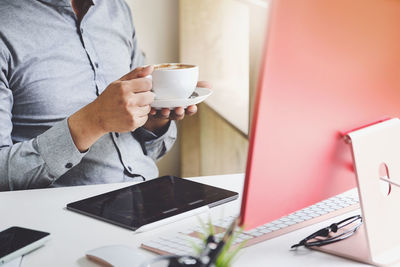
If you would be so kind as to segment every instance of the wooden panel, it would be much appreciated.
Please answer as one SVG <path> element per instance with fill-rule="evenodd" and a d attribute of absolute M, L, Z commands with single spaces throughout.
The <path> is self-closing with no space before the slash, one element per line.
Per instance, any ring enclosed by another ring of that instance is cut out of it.
<path fill-rule="evenodd" d="M 180 171 L 182 177 L 186 177 L 201 176 L 201 150 L 200 139 L 201 133 L 200 120 L 199 118 L 202 107 L 199 105 L 198 113 L 191 117 L 186 117 L 180 124 L 180 138 L 181 160 L 181 166 Z"/>
<path fill-rule="evenodd" d="M 183 120 L 181 126 L 182 131 L 181 140 L 181 173 L 183 177 L 235 173 L 244 172 L 246 164 L 248 143 L 246 136 L 222 118 L 206 104 L 201 104 L 197 115 L 193 117 Z"/>
<path fill-rule="evenodd" d="M 180 61 L 200 65 L 200 79 L 213 83 L 214 94 L 205 102 L 223 117 L 245 134 L 248 134 L 249 102 L 249 8 L 247 4 L 234 0 L 180 0 Z"/>

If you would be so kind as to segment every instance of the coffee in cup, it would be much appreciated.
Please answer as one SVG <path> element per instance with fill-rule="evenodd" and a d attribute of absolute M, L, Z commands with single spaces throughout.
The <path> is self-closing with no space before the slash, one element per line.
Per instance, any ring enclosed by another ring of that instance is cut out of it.
<path fill-rule="evenodd" d="M 189 98 L 195 90 L 198 79 L 198 66 L 194 65 L 177 63 L 166 63 L 162 64 L 154 65 L 154 70 L 151 76 L 153 83 L 153 90 L 156 99 L 182 99 Z"/>

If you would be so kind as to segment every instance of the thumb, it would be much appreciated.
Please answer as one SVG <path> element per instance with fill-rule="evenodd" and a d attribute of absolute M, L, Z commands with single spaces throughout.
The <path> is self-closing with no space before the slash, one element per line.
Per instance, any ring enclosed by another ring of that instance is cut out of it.
<path fill-rule="evenodd" d="M 124 76 L 120 78 L 121 81 L 132 80 L 132 79 L 141 78 L 145 77 L 149 75 L 153 72 L 154 68 L 152 65 L 146 65 L 148 66 L 138 67 L 136 68 L 130 72 L 124 75 Z"/>

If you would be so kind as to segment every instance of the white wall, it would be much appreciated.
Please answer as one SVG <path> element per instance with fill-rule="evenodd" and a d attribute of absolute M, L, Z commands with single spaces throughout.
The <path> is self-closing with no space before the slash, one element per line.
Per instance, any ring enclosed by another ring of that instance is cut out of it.
<path fill-rule="evenodd" d="M 178 19 L 179 9 L 178 0 L 126 0 L 131 9 L 138 39 L 139 45 L 145 53 L 147 58 L 146 63 L 153 64 L 167 62 L 178 62 L 179 54 L 179 34 Z M 179 136 L 173 148 L 158 164 L 160 171 L 160 175 L 165 175 L 169 174 L 173 175 L 180 176 L 180 155 Z"/>
<path fill-rule="evenodd" d="M 179 29 L 178 18 L 179 20 L 178 0 L 126 0 L 132 11 L 134 23 L 136 27 L 139 43 L 142 49 L 146 53 L 147 59 L 147 63 L 151 64 L 167 62 L 177 62 L 179 55 Z"/>

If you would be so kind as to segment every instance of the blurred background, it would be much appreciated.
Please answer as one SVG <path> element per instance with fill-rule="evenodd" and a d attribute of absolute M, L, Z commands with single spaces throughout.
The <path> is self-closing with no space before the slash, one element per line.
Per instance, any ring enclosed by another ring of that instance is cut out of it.
<path fill-rule="evenodd" d="M 138 39 L 139 45 L 146 55 L 148 65 L 169 62 L 181 62 L 199 65 L 200 75 L 199 79 L 212 83 L 214 93 L 200 106 L 197 114 L 178 123 L 178 139 L 172 150 L 158 162 L 161 175 L 173 175 L 184 177 L 223 174 L 244 172 L 247 158 L 248 136 L 254 98 L 268 15 L 268 0 L 126 0 L 131 9 Z"/>

